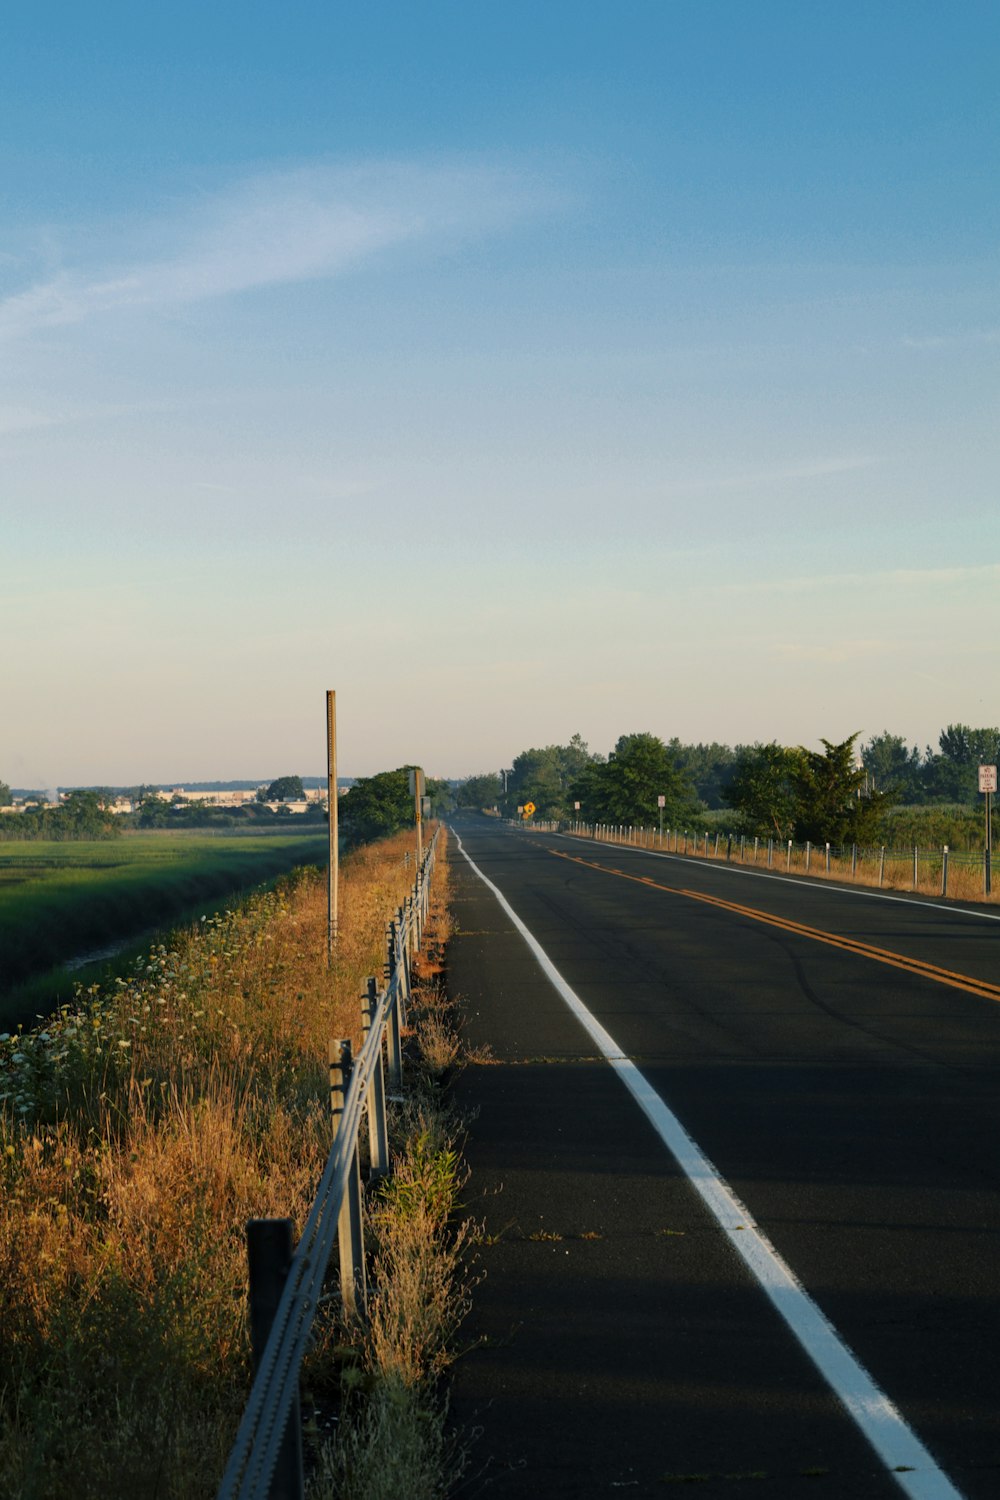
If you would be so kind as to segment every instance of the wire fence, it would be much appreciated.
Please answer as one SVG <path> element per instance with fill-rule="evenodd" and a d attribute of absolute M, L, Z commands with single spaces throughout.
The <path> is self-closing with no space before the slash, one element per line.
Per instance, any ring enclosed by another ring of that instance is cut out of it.
<path fill-rule="evenodd" d="M 254 1220 L 248 1226 L 251 1319 L 256 1367 L 252 1388 L 217 1495 L 217 1500 L 302 1500 L 304 1485 L 298 1400 L 299 1376 L 336 1243 L 339 1254 L 339 1293 L 347 1318 L 364 1318 L 366 1295 L 359 1146 L 363 1119 L 367 1117 L 371 1177 L 388 1172 L 386 1071 L 391 1092 L 398 1095 L 402 1081 L 401 1033 L 411 992 L 411 957 L 421 946 L 438 839 L 437 832 L 420 862 L 411 896 L 388 925 L 384 988 L 373 976 L 361 1001 L 364 1042 L 355 1059 L 349 1040 L 330 1043 L 330 1092 L 335 1138 L 298 1246 L 291 1252 L 291 1223 L 287 1220 Z"/>
<path fill-rule="evenodd" d="M 823 877 L 848 883 L 970 900 L 998 900 L 998 893 L 992 890 L 992 858 L 989 849 L 974 852 L 952 851 L 947 845 L 931 848 L 912 845 L 905 847 L 842 845 L 793 841 L 690 827 L 662 829 L 637 825 L 546 821 L 525 825 L 540 831 L 565 831 L 600 842 L 674 853 L 711 860 L 752 865 L 769 870 Z"/>

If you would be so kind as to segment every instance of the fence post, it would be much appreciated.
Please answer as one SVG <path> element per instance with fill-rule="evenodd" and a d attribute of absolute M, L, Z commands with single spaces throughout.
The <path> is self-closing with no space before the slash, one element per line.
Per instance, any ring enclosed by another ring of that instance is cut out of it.
<path fill-rule="evenodd" d="M 366 993 L 362 998 L 362 1015 L 363 1047 L 373 1045 L 377 1052 L 367 1099 L 371 1172 L 373 1178 L 384 1176 L 388 1169 L 388 1144 L 384 1076 L 381 1034 L 376 1039 L 372 1034 L 372 1023 L 378 1007 L 378 993 L 376 977 L 369 977 Z"/>
<path fill-rule="evenodd" d="M 858 848 L 855 842 L 852 846 L 852 857 L 851 872 L 852 878 L 856 877 L 857 869 L 857 864 Z"/>
<path fill-rule="evenodd" d="M 756 865 L 758 859 L 759 837 L 755 835 L 754 839 L 753 862 Z"/>
<path fill-rule="evenodd" d="M 745 859 L 745 835 L 741 834 L 740 839 L 739 857 L 741 864 Z"/>
<path fill-rule="evenodd" d="M 786 870 L 790 872 L 793 842 L 790 838 L 787 844 L 787 859 Z"/>
<path fill-rule="evenodd" d="M 885 846 L 881 846 L 880 851 L 879 878 L 879 887 L 881 888 L 884 880 L 885 858 Z"/>
<path fill-rule="evenodd" d="M 773 847 L 774 843 L 773 838 L 769 837 L 767 851 L 767 868 L 770 869 L 773 865 Z"/>
<path fill-rule="evenodd" d="M 942 884 L 941 893 L 943 897 L 947 895 L 948 871 L 948 866 L 949 846 L 944 844 L 942 854 Z"/>
<path fill-rule="evenodd" d="M 811 842 L 807 839 L 805 846 L 805 871 L 808 873 L 810 869 L 811 857 Z"/>
<path fill-rule="evenodd" d="M 913 847 L 913 880 L 912 887 L 915 892 L 918 887 L 918 847 L 915 843 Z"/>
<path fill-rule="evenodd" d="M 293 1255 L 293 1225 L 291 1219 L 250 1219 L 246 1227 L 249 1279 L 249 1319 L 254 1373 L 260 1363 L 281 1297 Z M 268 1489 L 269 1500 L 303 1500 L 304 1484 L 300 1399 L 297 1391 L 290 1408 L 286 1426 Z"/>
<path fill-rule="evenodd" d="M 717 832 L 715 838 L 714 854 L 717 859 L 718 857 L 720 837 L 720 833 L 717 829 Z"/>
<path fill-rule="evenodd" d="M 388 988 L 389 1007 L 386 1036 L 388 1060 L 389 1086 L 395 1099 L 400 1098 L 402 1091 L 402 1062 L 401 1027 L 404 1022 L 404 990 L 406 986 L 406 952 L 400 936 L 400 925 L 393 924 L 396 959 L 393 975 Z"/>
<path fill-rule="evenodd" d="M 361 1188 L 357 1144 L 356 1140 L 352 1144 L 350 1169 L 338 1221 L 341 1297 L 344 1313 L 349 1318 L 363 1317 L 366 1298 L 366 1276 L 363 1241 Z M 330 1094 L 335 1136 L 339 1133 L 342 1117 L 354 1067 L 351 1042 L 348 1038 L 330 1041 Z"/>
<path fill-rule="evenodd" d="M 704 838 L 704 856 L 707 860 L 709 856 L 709 834 L 706 830 Z"/>
<path fill-rule="evenodd" d="M 731 833 L 727 835 L 727 841 L 726 860 L 730 862 L 732 853 L 732 835 Z"/>

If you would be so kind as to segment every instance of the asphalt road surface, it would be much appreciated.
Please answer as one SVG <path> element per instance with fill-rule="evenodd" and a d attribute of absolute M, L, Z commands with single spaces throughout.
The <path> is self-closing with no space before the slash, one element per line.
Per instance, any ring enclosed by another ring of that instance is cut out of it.
<path fill-rule="evenodd" d="M 453 1408 L 464 1427 L 477 1430 L 465 1493 L 504 1496 L 662 1495 L 693 1485 L 695 1494 L 996 1500 L 1000 1486 L 1000 920 L 985 910 L 857 891 L 732 865 L 626 849 L 472 819 L 455 824 L 466 856 L 453 849 L 458 930 L 450 945 L 449 982 L 466 1007 L 466 1042 L 493 1052 L 461 1077 L 460 1101 L 476 1113 L 470 1130 L 468 1207 L 486 1226 L 469 1333 L 475 1345 L 457 1366 Z"/>

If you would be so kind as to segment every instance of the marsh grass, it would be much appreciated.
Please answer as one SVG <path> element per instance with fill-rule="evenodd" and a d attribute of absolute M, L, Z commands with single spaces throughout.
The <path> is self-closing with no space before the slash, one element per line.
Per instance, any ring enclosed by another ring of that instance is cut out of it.
<path fill-rule="evenodd" d="M 250 1216 L 290 1216 L 300 1231 L 330 1144 L 324 1059 L 330 1036 L 360 1037 L 360 997 L 367 974 L 382 972 L 385 919 L 406 896 L 413 870 L 402 863 L 409 842 L 402 837 L 357 852 L 343 863 L 341 939 L 332 969 L 325 966 L 326 879 L 308 871 L 153 948 L 129 975 L 105 990 L 91 986 L 37 1029 L 0 1038 L 0 1493 L 30 1500 L 105 1500 L 108 1495 L 177 1500 L 213 1495 L 245 1399 L 249 1376 L 244 1225 Z"/>
<path fill-rule="evenodd" d="M 218 836 L 188 833 L 136 834 L 109 841 L 44 842 L 36 844 L 0 843 L 0 987 L 6 992 L 55 965 L 146 930 L 182 920 L 196 903 L 222 900 L 307 862 L 325 858 L 326 834 L 314 830 L 296 833 Z"/>

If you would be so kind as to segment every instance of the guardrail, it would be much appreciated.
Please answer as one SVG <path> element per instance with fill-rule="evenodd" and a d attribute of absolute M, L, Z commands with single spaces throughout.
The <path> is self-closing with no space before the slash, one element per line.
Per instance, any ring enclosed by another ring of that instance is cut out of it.
<path fill-rule="evenodd" d="M 367 1113 L 371 1177 L 388 1172 L 385 1063 L 390 1089 L 398 1094 L 402 1083 L 401 1033 L 411 992 L 411 955 L 419 950 L 428 913 L 429 893 L 438 837 L 436 832 L 418 868 L 412 894 L 387 927 L 387 959 L 382 990 L 373 976 L 361 1001 L 364 1041 L 356 1059 L 349 1040 L 330 1041 L 330 1092 L 335 1138 L 298 1246 L 292 1251 L 292 1224 L 286 1219 L 251 1220 L 247 1227 L 250 1280 L 250 1319 L 256 1374 L 216 1500 L 302 1500 L 304 1485 L 298 1398 L 299 1373 L 336 1242 L 339 1250 L 341 1304 L 349 1318 L 364 1318 L 366 1291 L 359 1142 L 363 1116 Z"/>
<path fill-rule="evenodd" d="M 558 828 L 575 835 L 607 843 L 679 853 L 702 858 L 751 864 L 798 873 L 824 874 L 862 884 L 918 891 L 923 887 L 947 897 L 950 877 L 966 875 L 966 883 L 980 884 L 984 896 L 992 895 L 992 852 L 958 852 L 943 844 L 940 848 L 845 845 L 779 840 L 717 830 L 680 829 L 565 821 L 559 824 L 532 824 L 522 826 L 551 830 Z"/>

